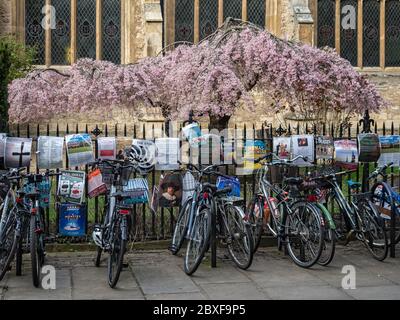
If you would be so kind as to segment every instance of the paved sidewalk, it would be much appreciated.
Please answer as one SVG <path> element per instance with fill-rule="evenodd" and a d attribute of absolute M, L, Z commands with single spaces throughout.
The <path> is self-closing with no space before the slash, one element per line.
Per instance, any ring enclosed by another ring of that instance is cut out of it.
<path fill-rule="evenodd" d="M 382 263 L 374 260 L 363 247 L 353 243 L 350 247 L 339 247 L 334 260 L 329 267 L 316 266 L 309 270 L 299 268 L 291 262 L 290 258 L 273 248 L 263 248 L 256 254 L 252 267 L 246 271 L 238 270 L 222 251 L 219 252 L 218 266 L 215 270 L 210 268 L 209 259 L 204 262 L 194 276 L 188 278 L 183 271 L 183 257 L 174 257 L 167 251 L 134 252 L 126 256 L 130 266 L 122 272 L 117 289 L 110 289 L 107 284 L 106 260 L 99 269 L 93 266 L 94 252 L 76 253 L 51 253 L 47 259 L 47 264 L 52 265 L 56 268 L 56 290 L 47 290 L 32 288 L 28 259 L 25 263 L 24 276 L 16 277 L 14 272 L 10 272 L 0 284 L 0 299 L 161 299 L 322 299 L 400 299 L 400 258 L 388 259 Z M 341 272 L 344 265 L 353 265 L 356 270 L 356 290 L 343 290 L 341 284 L 344 276 Z"/>

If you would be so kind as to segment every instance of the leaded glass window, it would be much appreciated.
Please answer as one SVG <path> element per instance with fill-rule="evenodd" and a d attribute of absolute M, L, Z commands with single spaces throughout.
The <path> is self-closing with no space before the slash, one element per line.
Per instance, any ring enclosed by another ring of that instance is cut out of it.
<path fill-rule="evenodd" d="M 248 21 L 259 26 L 260 27 L 265 28 L 266 2 L 265 0 L 248 0 L 247 3 L 247 16 Z"/>
<path fill-rule="evenodd" d="M 385 60 L 388 67 L 400 66 L 400 0 L 386 0 L 386 21 L 385 25 L 386 29 L 386 56 Z"/>
<path fill-rule="evenodd" d="M 323 47 L 327 46 L 335 48 L 335 0 L 318 0 L 318 11 L 317 16 L 318 24 L 317 35 L 317 39 L 318 47 Z"/>
<path fill-rule="evenodd" d="M 42 26 L 42 21 L 45 16 L 42 10 L 45 5 L 45 0 L 25 0 L 25 41 L 26 45 L 36 47 L 36 56 L 35 63 L 41 65 L 45 64 L 45 30 Z"/>
<path fill-rule="evenodd" d="M 380 2 L 376 0 L 364 0 L 363 5 L 363 67 L 374 67 L 380 65 Z"/>
<path fill-rule="evenodd" d="M 341 0 L 341 15 L 340 38 L 340 42 L 341 56 L 346 59 L 350 61 L 353 66 L 356 66 L 358 61 L 358 31 L 357 29 L 358 25 L 357 21 L 358 15 L 358 4 L 357 0 Z"/>
<path fill-rule="evenodd" d="M 225 0 L 223 3 L 223 12 L 224 20 L 225 20 L 229 17 L 240 19 L 242 18 L 242 0 Z"/>
<path fill-rule="evenodd" d="M 175 42 L 183 42 L 181 41 L 190 42 L 194 42 L 194 0 L 176 0 L 175 13 Z"/>
<path fill-rule="evenodd" d="M 200 40 L 204 39 L 215 31 L 218 27 L 218 0 L 201 0 L 200 3 Z"/>
<path fill-rule="evenodd" d="M 52 0 L 51 3 L 55 10 L 55 29 L 52 30 L 51 35 L 51 58 L 52 64 L 57 65 L 66 65 L 71 63 L 70 56 L 70 30 L 71 12 L 71 8 L 70 1 L 60 0 Z"/>
<path fill-rule="evenodd" d="M 77 5 L 77 58 L 89 58 L 96 59 L 96 0 L 78 0 Z"/>
<path fill-rule="evenodd" d="M 121 7 L 120 0 L 103 0 L 102 25 L 102 39 L 103 41 L 102 46 L 103 60 L 107 60 L 117 64 L 119 64 L 121 60 L 121 17 Z"/>

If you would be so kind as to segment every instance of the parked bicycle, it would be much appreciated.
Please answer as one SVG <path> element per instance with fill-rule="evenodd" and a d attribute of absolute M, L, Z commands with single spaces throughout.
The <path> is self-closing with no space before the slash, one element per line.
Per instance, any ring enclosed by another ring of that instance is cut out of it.
<path fill-rule="evenodd" d="M 94 225 L 94 230 L 92 236 L 95 243 L 98 247 L 95 263 L 96 267 L 100 267 L 102 251 L 108 252 L 108 284 L 112 289 L 117 285 L 123 266 L 124 253 L 126 253 L 132 222 L 131 220 L 132 206 L 124 204 L 124 200 L 129 199 L 133 194 L 128 191 L 123 191 L 123 186 L 126 185 L 131 174 L 135 170 L 136 166 L 124 160 L 98 160 L 89 165 L 98 166 L 102 169 L 103 175 L 105 170 L 109 170 L 112 176 L 111 186 L 106 196 L 105 205 L 105 209 L 102 223 Z"/>
<path fill-rule="evenodd" d="M 217 237 L 221 242 L 227 246 L 230 257 L 239 268 L 246 269 L 251 265 L 253 256 L 253 245 L 250 225 L 246 222 L 246 218 L 244 213 L 240 206 L 241 204 L 240 199 L 227 196 L 232 190 L 231 186 L 219 190 L 215 185 L 203 182 L 203 177 L 212 175 L 217 176 L 228 177 L 215 171 L 220 165 L 211 165 L 201 170 L 190 163 L 187 169 L 198 174 L 198 181 L 193 194 L 183 205 L 177 220 L 172 240 L 171 250 L 174 255 L 179 251 L 185 239 L 188 240 L 184 262 L 184 270 L 189 275 L 193 274 L 199 266 L 210 246 L 210 242 L 212 223 L 212 216 L 215 215 L 217 232 Z"/>
<path fill-rule="evenodd" d="M 278 249 L 286 248 L 293 261 L 300 267 L 309 268 L 318 262 L 322 252 L 324 241 L 324 220 L 315 204 L 298 197 L 299 186 L 303 184 L 304 179 L 295 177 L 285 177 L 282 182 L 289 187 L 284 189 L 272 183 L 268 179 L 269 166 L 287 167 L 293 165 L 297 160 L 302 159 L 308 161 L 307 157 L 298 156 L 291 160 L 278 158 L 275 154 L 270 153 L 254 161 L 257 163 L 264 163 L 263 168 L 258 171 L 258 188 L 248 207 L 247 214 L 252 227 L 254 242 L 254 250 L 258 249 L 265 226 L 278 240 Z M 266 160 L 272 157 L 273 161 L 269 163 Z"/>

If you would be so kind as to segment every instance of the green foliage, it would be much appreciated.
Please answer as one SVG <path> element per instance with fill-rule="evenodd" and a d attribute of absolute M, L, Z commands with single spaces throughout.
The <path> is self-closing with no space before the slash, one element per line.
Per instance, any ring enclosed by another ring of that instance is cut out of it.
<path fill-rule="evenodd" d="M 32 48 L 26 47 L 22 44 L 18 42 L 12 37 L 8 36 L 4 37 L 0 37 L 0 130 L 3 131 L 6 125 L 8 117 L 8 104 L 7 100 L 8 84 L 15 79 L 23 77 L 33 69 L 33 66 L 35 54 L 35 50 Z"/>

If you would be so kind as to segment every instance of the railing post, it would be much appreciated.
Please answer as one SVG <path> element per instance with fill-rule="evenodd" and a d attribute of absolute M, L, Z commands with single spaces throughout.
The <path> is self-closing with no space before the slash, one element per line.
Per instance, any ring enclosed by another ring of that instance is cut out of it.
<path fill-rule="evenodd" d="M 359 123 L 362 127 L 362 133 L 371 133 L 371 125 L 374 125 L 375 121 L 374 120 L 370 118 L 369 111 L 367 110 L 366 109 L 363 119 L 360 120 Z M 362 184 L 362 188 L 363 192 L 367 192 L 369 189 L 369 183 L 367 177 L 368 179 L 369 173 L 369 163 L 364 163 L 363 166 Z"/>
<path fill-rule="evenodd" d="M 102 134 L 102 132 L 98 127 L 98 125 L 96 125 L 95 129 L 91 132 L 95 137 L 94 141 L 95 143 L 95 157 L 97 160 L 98 156 L 98 136 Z M 99 208 L 98 197 L 95 197 L 94 202 L 95 200 L 95 223 L 99 223 Z"/>

